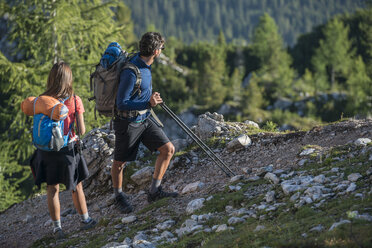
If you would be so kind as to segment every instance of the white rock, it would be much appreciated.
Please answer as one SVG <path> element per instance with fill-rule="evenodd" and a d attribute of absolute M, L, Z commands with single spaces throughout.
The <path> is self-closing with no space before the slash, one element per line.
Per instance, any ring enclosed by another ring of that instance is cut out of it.
<path fill-rule="evenodd" d="M 226 147 L 229 152 L 231 152 L 243 149 L 249 147 L 252 143 L 252 142 L 248 135 L 243 134 L 228 143 Z"/>
<path fill-rule="evenodd" d="M 223 225 L 219 225 L 216 230 L 217 234 L 219 232 L 226 231 L 228 228 L 229 227 L 225 224 L 221 224 Z"/>
<path fill-rule="evenodd" d="M 184 194 L 194 192 L 198 190 L 199 190 L 204 187 L 205 184 L 203 182 L 197 181 L 198 182 L 191 183 L 185 186 L 183 190 L 182 189 L 182 194 Z"/>
<path fill-rule="evenodd" d="M 269 202 L 267 203 L 275 201 L 275 191 L 270 191 L 266 193 L 265 198 L 266 202 Z"/>
<path fill-rule="evenodd" d="M 291 202 L 295 202 L 296 200 L 300 198 L 300 192 L 297 192 L 291 196 L 290 199 Z"/>
<path fill-rule="evenodd" d="M 283 192 L 287 195 L 291 194 L 290 193 L 303 190 L 305 187 L 306 186 L 299 185 L 283 184 L 281 185 Z"/>
<path fill-rule="evenodd" d="M 310 229 L 310 232 L 322 232 L 324 229 L 324 227 L 320 224 Z"/>
<path fill-rule="evenodd" d="M 144 232 L 140 231 L 141 232 L 138 232 L 136 236 L 133 238 L 133 242 L 140 240 L 147 240 L 148 238 L 146 234 Z"/>
<path fill-rule="evenodd" d="M 315 149 L 313 148 L 309 148 L 304 150 L 298 155 L 303 156 L 307 156 L 315 152 Z"/>
<path fill-rule="evenodd" d="M 354 182 L 358 181 L 359 178 L 362 178 L 362 175 L 359 173 L 353 173 L 349 175 L 348 178 L 349 181 Z"/>
<path fill-rule="evenodd" d="M 208 201 L 209 201 L 213 199 L 214 197 L 212 195 L 210 196 L 205 200 Z"/>
<path fill-rule="evenodd" d="M 236 217 L 232 217 L 228 220 L 228 224 L 231 225 L 232 225 L 245 222 L 245 219 Z"/>
<path fill-rule="evenodd" d="M 163 231 L 165 232 L 161 233 L 161 237 L 168 239 L 173 238 L 174 238 L 174 235 L 172 233 L 168 231 Z"/>
<path fill-rule="evenodd" d="M 255 228 L 254 232 L 260 231 L 265 229 L 265 226 L 261 225 L 259 225 Z"/>
<path fill-rule="evenodd" d="M 333 224 L 332 225 L 329 230 L 330 231 L 334 230 L 336 228 L 341 225 L 349 223 L 352 223 L 348 220 L 342 220 L 339 222 L 337 222 Z"/>
<path fill-rule="evenodd" d="M 233 182 L 239 181 L 244 178 L 244 175 L 237 175 L 235 176 L 230 179 L 230 183 L 235 183 Z"/>
<path fill-rule="evenodd" d="M 346 190 L 347 194 L 348 193 L 352 192 L 356 190 L 356 184 L 355 183 L 351 183 L 347 189 Z"/>
<path fill-rule="evenodd" d="M 357 139 L 354 143 L 356 145 L 361 146 L 365 146 L 369 143 L 372 142 L 371 139 L 367 138 L 361 138 Z"/>
<path fill-rule="evenodd" d="M 244 121 L 245 124 L 252 126 L 256 128 L 259 128 L 259 125 L 255 122 L 248 120 Z"/>
<path fill-rule="evenodd" d="M 121 222 L 125 224 L 131 223 L 137 220 L 137 217 L 135 216 L 130 216 L 122 218 Z"/>
<path fill-rule="evenodd" d="M 325 183 L 326 179 L 325 175 L 321 174 L 315 177 L 314 178 L 314 182 L 322 184 Z"/>
<path fill-rule="evenodd" d="M 101 247 L 102 248 L 130 248 L 130 246 L 128 245 L 116 242 L 112 242 L 107 244 L 106 245 Z"/>
<path fill-rule="evenodd" d="M 298 163 L 299 166 L 304 166 L 308 160 L 309 159 L 301 159 Z"/>
<path fill-rule="evenodd" d="M 156 229 L 157 228 L 161 230 L 163 230 L 171 228 L 175 223 L 175 221 L 173 220 L 168 220 L 162 223 L 158 223 L 160 224 L 156 225 Z"/>
<path fill-rule="evenodd" d="M 196 199 L 189 202 L 187 206 L 186 211 L 189 214 L 191 214 L 197 210 L 203 207 L 203 204 L 205 200 L 205 198 L 198 198 L 200 199 Z"/>
<path fill-rule="evenodd" d="M 156 248 L 156 246 L 150 242 L 146 240 L 137 240 L 135 241 L 134 241 L 132 245 L 133 247 L 134 248 Z"/>
<path fill-rule="evenodd" d="M 264 177 L 264 178 L 269 180 L 275 184 L 278 184 L 280 181 L 280 179 L 274 174 L 270 172 L 268 172 Z"/>
<path fill-rule="evenodd" d="M 141 185 L 147 182 L 151 181 L 152 177 L 152 176 L 154 169 L 153 167 L 147 166 L 138 171 L 131 176 L 131 178 L 137 185 Z"/>

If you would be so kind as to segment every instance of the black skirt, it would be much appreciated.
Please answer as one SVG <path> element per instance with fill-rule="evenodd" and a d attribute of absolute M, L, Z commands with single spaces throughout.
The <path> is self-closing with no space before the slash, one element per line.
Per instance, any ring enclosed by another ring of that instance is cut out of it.
<path fill-rule="evenodd" d="M 89 177 L 89 173 L 88 168 L 84 157 L 80 155 L 71 143 L 69 146 L 62 148 L 59 152 L 51 151 L 45 151 L 38 149 L 35 151 L 31 159 L 30 164 L 35 181 L 35 183 L 40 189 L 41 183 L 45 182 L 49 185 L 53 185 L 61 183 L 65 185 L 67 190 L 75 190 L 77 184 L 83 180 Z"/>

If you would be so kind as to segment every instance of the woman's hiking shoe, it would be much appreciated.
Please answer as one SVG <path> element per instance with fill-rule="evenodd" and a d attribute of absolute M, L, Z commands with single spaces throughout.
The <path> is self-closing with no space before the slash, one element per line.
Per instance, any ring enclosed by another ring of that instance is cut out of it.
<path fill-rule="evenodd" d="M 174 198 L 178 196 L 178 193 L 174 192 L 167 192 L 163 191 L 161 186 L 159 186 L 157 191 L 154 193 L 153 194 L 149 193 L 148 194 L 148 202 L 151 202 L 156 201 L 160 199 L 168 197 L 172 197 Z"/>
<path fill-rule="evenodd" d="M 55 238 L 56 239 L 58 240 L 66 238 L 66 236 L 62 230 L 61 228 L 56 228 L 53 230 L 53 234 Z"/>
<path fill-rule="evenodd" d="M 82 221 L 80 229 L 83 230 L 87 230 L 92 228 L 96 226 L 97 222 L 92 218 L 90 218 L 86 221 Z"/>
<path fill-rule="evenodd" d="M 133 211 L 133 207 L 130 203 L 125 195 L 121 191 L 121 193 L 115 196 L 115 202 L 118 207 L 122 213 L 129 213 Z"/>

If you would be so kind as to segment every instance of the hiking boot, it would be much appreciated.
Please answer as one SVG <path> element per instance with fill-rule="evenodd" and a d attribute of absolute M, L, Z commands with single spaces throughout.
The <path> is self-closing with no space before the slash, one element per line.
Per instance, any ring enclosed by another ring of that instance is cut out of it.
<path fill-rule="evenodd" d="M 129 213 L 133 211 L 133 207 L 128 200 L 124 193 L 121 192 L 121 193 L 115 196 L 115 202 L 118 207 L 122 213 Z"/>
<path fill-rule="evenodd" d="M 157 191 L 154 193 L 153 194 L 149 193 L 148 194 L 148 202 L 151 202 L 156 201 L 160 199 L 168 197 L 172 197 L 174 198 L 178 196 L 178 193 L 174 192 L 167 192 L 163 191 L 161 186 L 159 186 Z"/>
<path fill-rule="evenodd" d="M 80 229 L 83 230 L 87 230 L 96 226 L 97 222 L 94 220 L 95 219 L 89 218 L 90 219 L 86 221 L 82 221 Z"/>
<path fill-rule="evenodd" d="M 55 238 L 56 239 L 58 240 L 66 238 L 66 236 L 62 230 L 61 228 L 57 228 L 53 230 L 53 234 Z"/>

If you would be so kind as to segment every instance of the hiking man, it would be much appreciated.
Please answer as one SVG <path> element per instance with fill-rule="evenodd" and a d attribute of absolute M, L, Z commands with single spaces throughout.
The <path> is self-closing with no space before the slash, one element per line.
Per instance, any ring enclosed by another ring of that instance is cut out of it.
<path fill-rule="evenodd" d="M 111 170 L 112 180 L 116 203 L 123 213 L 128 213 L 133 211 L 133 207 L 125 195 L 122 191 L 123 171 L 126 162 L 135 160 L 141 141 L 151 152 L 156 150 L 160 152 L 155 163 L 155 169 L 151 185 L 148 194 L 148 201 L 151 202 L 166 197 L 176 197 L 179 195 L 175 192 L 164 192 L 160 184 L 175 150 L 173 145 L 163 131 L 154 120 L 150 117 L 150 109 L 163 102 L 159 92 L 152 92 L 152 83 L 151 66 L 154 61 L 161 53 L 164 48 L 165 39 L 159 33 L 155 32 L 148 32 L 143 35 L 139 43 L 139 52 L 129 61 L 138 67 L 142 80 L 139 88 L 134 94 L 132 93 L 136 84 L 137 77 L 134 71 L 128 68 L 121 71 L 116 103 L 116 114 L 114 120 L 114 127 L 116 138 L 115 142 L 114 161 Z"/>

